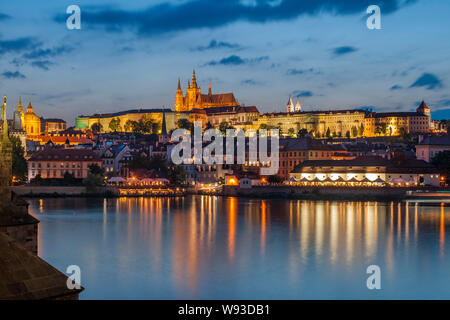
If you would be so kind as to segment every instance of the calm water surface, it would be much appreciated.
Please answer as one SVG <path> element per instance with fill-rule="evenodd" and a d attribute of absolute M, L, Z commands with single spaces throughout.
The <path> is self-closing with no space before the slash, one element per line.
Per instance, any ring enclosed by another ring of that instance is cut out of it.
<path fill-rule="evenodd" d="M 408 299 L 450 299 L 450 207 L 442 204 L 428 205 L 413 203 L 398 203 L 280 200 L 259 200 L 206 196 L 190 196 L 183 198 L 143 198 L 91 199 L 79 198 L 30 200 L 30 212 L 41 220 L 39 232 L 39 255 L 63 272 L 70 265 L 79 265 L 82 273 L 82 284 L 86 289 L 80 299 L 342 299 L 346 298 L 363 299 L 403 298 Z M 366 268 L 371 264 L 380 265 L 382 290 L 368 290 L 366 284 Z"/>

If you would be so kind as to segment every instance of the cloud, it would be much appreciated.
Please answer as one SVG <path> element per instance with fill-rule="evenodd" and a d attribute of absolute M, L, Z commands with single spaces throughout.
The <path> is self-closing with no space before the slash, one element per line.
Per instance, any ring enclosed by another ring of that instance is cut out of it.
<path fill-rule="evenodd" d="M 333 49 L 332 50 L 333 55 L 337 57 L 338 56 L 340 56 L 352 53 L 358 51 L 358 49 L 354 47 L 350 46 L 340 46 L 342 47 L 337 47 Z"/>
<path fill-rule="evenodd" d="M 246 79 L 241 81 L 241 85 L 249 85 L 254 86 L 263 84 L 263 82 L 258 81 L 251 79 Z"/>
<path fill-rule="evenodd" d="M 442 81 L 435 75 L 430 73 L 423 73 L 412 85 L 411 83 L 410 88 L 417 87 L 424 87 L 428 90 L 432 90 L 439 89 L 443 87 Z"/>
<path fill-rule="evenodd" d="M 83 23 L 89 26 L 101 27 L 108 31 L 122 31 L 126 29 L 143 36 L 150 36 L 202 28 L 218 28 L 237 21 L 248 21 L 254 23 L 264 23 L 291 20 L 303 15 L 315 16 L 324 13 L 339 15 L 359 14 L 364 13 L 366 9 L 374 1 L 364 0 L 286 0 L 282 1 L 264 0 L 245 1 L 239 0 L 216 1 L 206 0 L 192 0 L 179 3 L 167 2 L 160 3 L 140 10 L 123 10 L 113 7 L 88 8 L 83 10 Z M 416 0 L 377 0 L 383 14 L 392 13 Z M 59 14 L 54 17 L 54 21 L 63 24 L 68 17 L 63 14 Z"/>
<path fill-rule="evenodd" d="M 39 59 L 44 58 L 53 57 L 66 53 L 70 52 L 74 49 L 73 48 L 64 45 L 57 47 L 44 49 L 42 48 L 37 48 L 31 51 L 24 54 L 22 58 L 31 59 Z"/>
<path fill-rule="evenodd" d="M 314 68 L 311 68 L 307 69 L 290 69 L 285 73 L 288 75 L 301 75 L 309 73 L 320 74 L 320 72 L 315 70 Z"/>
<path fill-rule="evenodd" d="M 263 56 L 255 58 L 242 58 L 236 55 L 232 55 L 230 56 L 222 59 L 218 61 L 214 60 L 207 63 L 205 64 L 210 66 L 221 65 L 233 65 L 238 66 L 236 65 L 252 64 L 259 63 L 263 61 L 267 60 L 270 58 L 267 56 Z"/>
<path fill-rule="evenodd" d="M 33 61 L 31 64 L 31 66 L 42 69 L 43 70 L 47 71 L 49 70 L 49 66 L 53 64 L 51 61 L 47 60 L 42 60 L 38 61 Z"/>
<path fill-rule="evenodd" d="M 2 55 L 8 53 L 20 53 L 34 48 L 41 45 L 41 44 L 36 38 L 30 37 L 23 37 L 21 38 L 14 39 L 8 40 L 0 40 L 0 55 Z"/>
<path fill-rule="evenodd" d="M 295 97 L 300 97 L 298 98 L 302 97 L 304 98 L 307 97 L 312 97 L 314 95 L 311 91 L 297 90 L 293 92 L 292 93 L 291 95 Z"/>
<path fill-rule="evenodd" d="M 21 73 L 18 71 L 13 72 L 11 71 L 6 71 L 2 73 L 2 75 L 3 77 L 9 79 L 25 79 L 25 75 Z"/>
<path fill-rule="evenodd" d="M 8 15 L 3 13 L 0 13 L 0 21 L 7 20 L 11 18 L 12 17 Z"/>
<path fill-rule="evenodd" d="M 199 46 L 194 50 L 199 51 L 203 51 L 215 49 L 223 49 L 221 48 L 230 49 L 240 49 L 240 45 L 233 43 L 226 42 L 222 41 L 213 40 L 209 41 L 211 42 L 206 46 Z"/>
<path fill-rule="evenodd" d="M 398 85 L 394 85 L 389 89 L 392 91 L 398 90 L 402 89 L 402 86 Z"/>

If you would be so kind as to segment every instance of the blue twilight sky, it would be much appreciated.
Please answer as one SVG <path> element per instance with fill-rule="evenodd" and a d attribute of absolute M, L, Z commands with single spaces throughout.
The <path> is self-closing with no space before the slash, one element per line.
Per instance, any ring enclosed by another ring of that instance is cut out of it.
<path fill-rule="evenodd" d="M 59 0 L 55 1 L 0 1 L 0 93 L 8 96 L 10 115 L 17 104 L 19 95 L 27 102 L 29 95 L 39 116 L 63 118 L 73 125 L 76 115 L 98 112 L 112 112 L 134 108 L 173 107 L 178 76 L 181 80 L 184 93 L 194 65 L 203 91 L 207 90 L 208 79 L 212 79 L 213 93 L 233 91 L 240 103 L 257 106 L 261 112 L 284 111 L 289 95 L 300 96 L 304 110 L 348 108 L 371 106 L 378 111 L 409 111 L 415 109 L 423 98 L 432 108 L 434 119 L 450 118 L 450 0 L 222 0 L 94 1 Z M 369 30 L 366 26 L 366 8 L 372 4 L 380 5 L 382 15 L 382 30 Z M 81 30 L 67 30 L 66 25 L 66 9 L 71 3 L 81 7 Z"/>

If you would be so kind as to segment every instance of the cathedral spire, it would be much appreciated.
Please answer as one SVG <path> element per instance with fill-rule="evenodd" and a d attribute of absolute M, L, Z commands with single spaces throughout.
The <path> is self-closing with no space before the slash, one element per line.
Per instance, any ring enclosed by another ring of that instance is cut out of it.
<path fill-rule="evenodd" d="M 193 70 L 192 81 L 192 88 L 197 88 L 196 78 L 195 71 L 195 66 Z"/>
<path fill-rule="evenodd" d="M 212 93 L 211 84 L 211 79 L 209 79 L 208 96 L 209 94 L 211 97 Z"/>
<path fill-rule="evenodd" d="M 178 78 L 178 86 L 177 90 L 181 90 L 180 78 Z"/>

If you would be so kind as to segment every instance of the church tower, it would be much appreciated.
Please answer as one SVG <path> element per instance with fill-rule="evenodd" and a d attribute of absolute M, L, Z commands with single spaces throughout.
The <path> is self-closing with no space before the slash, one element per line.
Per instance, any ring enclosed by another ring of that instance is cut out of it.
<path fill-rule="evenodd" d="M 300 105 L 299 97 L 297 97 L 297 101 L 295 107 L 295 112 L 301 112 L 302 110 L 301 103 Z"/>
<path fill-rule="evenodd" d="M 291 96 L 290 95 L 287 105 L 287 109 L 286 109 L 287 111 L 285 112 L 289 113 L 294 112 L 294 104 Z"/>
<path fill-rule="evenodd" d="M 184 102 L 183 93 L 181 88 L 180 79 L 178 79 L 178 86 L 176 94 L 174 107 L 175 111 L 176 112 L 180 112 L 185 111 L 184 106 Z"/>
<path fill-rule="evenodd" d="M 13 120 L 13 129 L 16 131 L 23 131 L 25 126 L 24 119 L 24 110 L 22 106 L 21 99 L 21 97 L 19 97 L 19 103 L 17 108 L 14 113 Z"/>

